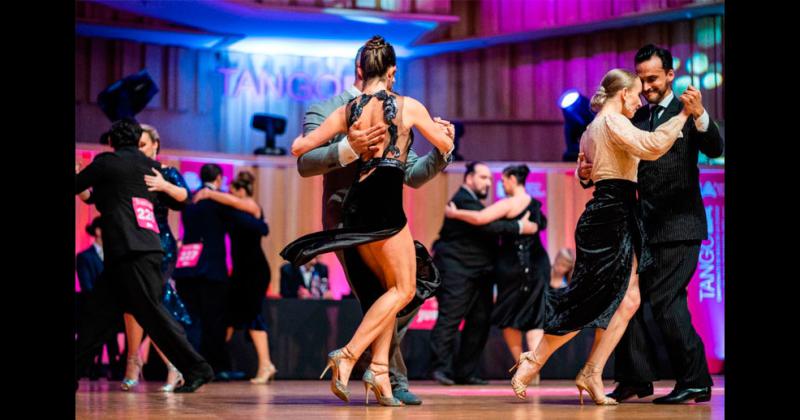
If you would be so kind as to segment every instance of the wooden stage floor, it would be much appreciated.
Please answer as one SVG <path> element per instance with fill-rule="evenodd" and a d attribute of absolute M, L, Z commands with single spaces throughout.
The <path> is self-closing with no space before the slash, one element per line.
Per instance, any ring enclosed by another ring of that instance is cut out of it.
<path fill-rule="evenodd" d="M 724 377 L 715 375 L 712 400 L 707 403 L 668 406 L 655 405 L 650 402 L 655 397 L 667 394 L 672 388 L 674 381 L 656 382 L 654 396 L 613 407 L 596 406 L 592 403 L 584 406 L 579 405 L 577 391 L 572 381 L 558 380 L 545 380 L 538 386 L 529 387 L 527 401 L 516 399 L 507 381 L 492 381 L 487 386 L 443 386 L 431 381 L 411 381 L 411 389 L 424 400 L 422 405 L 393 408 L 377 406 L 371 394 L 369 407 L 364 405 L 364 389 L 360 380 L 350 380 L 351 403 L 344 403 L 330 393 L 329 380 L 309 381 L 277 381 L 267 385 L 253 385 L 246 381 L 209 383 L 193 394 L 160 393 L 161 382 L 144 382 L 132 392 L 120 391 L 118 382 L 82 380 L 75 398 L 76 418 L 175 419 L 274 419 L 281 418 L 360 419 L 496 419 L 508 420 L 545 418 L 550 419 L 670 419 L 723 419 L 725 398 Z M 610 380 L 606 380 L 606 389 L 610 392 L 613 388 Z M 584 393 L 585 402 L 590 401 Z"/>

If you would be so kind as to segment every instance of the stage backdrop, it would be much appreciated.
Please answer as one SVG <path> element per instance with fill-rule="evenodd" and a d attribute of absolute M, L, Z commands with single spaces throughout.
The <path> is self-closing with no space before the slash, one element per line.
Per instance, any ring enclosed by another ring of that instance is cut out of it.
<path fill-rule="evenodd" d="M 559 162 L 564 151 L 563 118 L 557 102 L 564 91 L 574 88 L 590 98 L 606 71 L 616 67 L 632 69 L 636 50 L 649 42 L 670 48 L 675 58 L 676 79 L 673 85 L 678 93 L 690 83 L 701 89 L 705 106 L 724 131 L 724 17 L 709 17 L 508 44 L 430 57 L 399 60 L 396 90 L 423 102 L 433 115 L 465 123 L 465 133 L 459 152 L 467 159 Z M 278 136 L 277 145 L 286 148 L 300 131 L 304 112 L 311 103 L 327 98 L 351 84 L 355 59 L 253 55 L 78 36 L 75 40 L 75 142 L 95 142 L 110 124 L 95 102 L 99 92 L 118 79 L 146 68 L 161 90 L 136 118 L 159 128 L 165 148 L 248 154 L 263 145 L 264 135 L 249 125 L 254 112 L 282 115 L 288 119 L 285 134 Z M 633 12 L 649 12 L 686 3 L 682 0 L 618 0 L 602 3 L 609 7 L 596 7 L 594 0 L 542 1 L 540 7 L 526 7 L 527 2 L 506 0 L 494 2 L 453 2 L 454 13 L 466 17 L 452 28 L 451 38 L 504 34 L 524 30 L 538 30 L 581 24 Z M 431 147 L 425 142 L 418 142 L 416 151 L 427 152 Z"/>
<path fill-rule="evenodd" d="M 322 177 L 303 178 L 297 173 L 295 158 L 195 152 L 165 149 L 159 158 L 163 163 L 177 167 L 183 173 L 192 189 L 199 187 L 198 170 L 203 163 L 214 162 L 222 166 L 227 181 L 241 170 L 251 171 L 256 177 L 255 198 L 264 209 L 265 218 L 270 227 L 270 234 L 262 240 L 262 247 L 271 267 L 271 280 L 268 296 L 279 296 L 279 267 L 285 263 L 278 254 L 284 245 L 302 235 L 321 230 Z M 703 242 L 697 272 L 689 288 L 689 301 L 694 324 L 704 341 L 712 372 L 721 372 L 724 359 L 724 169 L 703 166 L 701 170 L 701 185 L 709 226 L 709 239 Z M 580 187 L 574 177 L 574 164 L 526 162 L 531 171 L 526 183 L 526 190 L 543 204 L 543 209 L 548 218 L 548 227 L 540 234 L 551 259 L 561 247 L 575 248 L 574 231 L 577 221 L 592 193 Z M 419 189 L 404 188 L 404 207 L 413 237 L 430 248 L 437 236 L 444 219 L 444 208 L 462 183 L 465 164 L 457 162 Z M 97 213 L 95 207 L 86 205 L 76 198 L 76 252 L 90 246 L 91 240 L 84 228 Z M 329 266 L 332 291 L 336 300 L 350 291 L 340 265 L 333 254 L 324 254 L 320 260 Z M 436 298 L 427 301 L 412 324 L 411 329 L 428 330 L 433 327 L 437 314 Z M 522 162 L 488 162 L 495 181 L 486 204 L 502 198 L 500 175 L 506 166 Z M 100 152 L 106 149 L 99 145 L 77 144 L 76 159 L 85 166 Z M 180 213 L 170 212 L 169 220 L 173 232 L 181 232 Z"/>

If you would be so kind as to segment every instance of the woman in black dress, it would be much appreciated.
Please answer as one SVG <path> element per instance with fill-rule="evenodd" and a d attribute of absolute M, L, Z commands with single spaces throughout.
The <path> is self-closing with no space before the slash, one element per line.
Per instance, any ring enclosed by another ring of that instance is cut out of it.
<path fill-rule="evenodd" d="M 454 127 L 449 124 L 445 128 L 433 121 L 424 106 L 414 99 L 391 92 L 396 71 L 396 58 L 393 47 L 377 35 L 366 43 L 360 60 L 364 83 L 363 93 L 335 111 L 315 131 L 294 140 L 292 154 L 298 156 L 325 143 L 339 133 L 344 133 L 358 120 L 363 128 L 379 125 L 387 125 L 387 139 L 374 150 L 367 150 L 358 161 L 358 173 L 344 203 L 343 228 L 314 233 L 300 238 L 286 246 L 280 255 L 297 267 L 321 253 L 343 250 L 350 277 L 363 276 L 364 281 L 375 281 L 385 291 L 366 312 L 349 344 L 328 354 L 328 367 L 334 369 L 330 390 L 342 400 L 349 401 L 349 392 L 346 387 L 354 364 L 367 347 L 371 347 L 372 361 L 363 378 L 366 388 L 374 391 L 381 405 L 403 405 L 392 394 L 388 373 L 389 350 L 395 326 L 395 317 L 415 298 L 415 279 L 423 272 L 439 278 L 424 247 L 414 245 L 402 205 L 405 163 L 413 138 L 410 128 L 415 127 L 446 157 L 453 148 Z"/>
<path fill-rule="evenodd" d="M 607 73 L 592 100 L 592 107 L 599 111 L 581 138 L 581 151 L 593 165 L 592 176 L 596 189 L 578 222 L 575 234 L 577 253 L 572 280 L 566 288 L 556 289 L 548 294 L 544 337 L 536 349 L 522 354 L 514 368 L 520 367 L 510 383 L 518 397 L 525 398 L 525 390 L 531 377 L 536 374 L 554 351 L 574 337 L 582 329 L 595 328 L 595 341 L 587 361 L 576 379 L 581 404 L 583 400 L 583 391 L 587 391 L 597 405 L 617 405 L 617 401 L 605 396 L 602 379 L 602 370 L 639 305 L 638 273 L 653 262 L 647 248 L 636 195 L 637 166 L 641 159 L 654 160 L 667 153 L 679 137 L 689 115 L 688 107 L 652 132 L 638 130 L 629 120 L 641 105 L 642 82 L 634 73 L 615 68 Z M 684 93 L 679 100 L 686 102 L 689 98 Z"/>
<path fill-rule="evenodd" d="M 525 189 L 525 181 L 530 171 L 526 165 L 513 165 L 504 168 L 502 176 L 503 187 L 507 197 L 480 211 L 456 209 L 452 203 L 447 208 L 445 213 L 446 217 L 458 219 L 476 225 L 482 225 L 501 219 L 518 220 L 527 215 L 528 219 L 537 225 L 538 229 L 534 235 L 501 235 L 497 260 L 494 273 L 498 288 L 498 293 L 492 314 L 492 323 L 502 330 L 504 338 L 514 359 L 518 360 L 522 352 L 522 332 L 529 331 L 532 336 L 528 342 L 529 348 L 535 348 L 542 337 L 545 315 L 545 293 L 550 271 L 550 264 L 548 256 L 541 242 L 539 232 L 546 228 L 547 220 L 541 209 L 542 203 L 529 195 Z"/>
<path fill-rule="evenodd" d="M 230 283 L 226 341 L 230 340 L 235 329 L 247 329 L 258 357 L 258 368 L 257 375 L 249 381 L 255 384 L 264 384 L 273 379 L 277 371 L 270 357 L 267 324 L 262 314 L 271 277 L 270 267 L 261 246 L 261 239 L 269 233 L 261 208 L 253 198 L 255 177 L 249 172 L 241 171 L 230 185 L 231 194 L 205 189 L 196 192 L 194 200 L 211 199 L 236 209 L 238 217 L 257 218 L 248 224 L 236 224 L 229 233 L 231 242 L 231 255 L 233 267 Z"/>

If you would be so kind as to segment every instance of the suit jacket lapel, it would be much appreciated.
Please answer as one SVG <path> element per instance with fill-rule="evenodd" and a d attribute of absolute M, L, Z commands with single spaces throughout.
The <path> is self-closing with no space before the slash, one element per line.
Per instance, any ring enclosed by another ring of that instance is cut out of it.
<path fill-rule="evenodd" d="M 682 111 L 683 105 L 678 99 L 677 93 L 666 109 L 656 121 L 653 128 L 656 128 L 664 122 L 677 115 Z"/>

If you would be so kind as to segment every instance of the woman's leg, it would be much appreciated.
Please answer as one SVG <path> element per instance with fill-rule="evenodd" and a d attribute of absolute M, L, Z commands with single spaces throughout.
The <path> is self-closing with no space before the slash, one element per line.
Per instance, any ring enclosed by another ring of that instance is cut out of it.
<path fill-rule="evenodd" d="M 137 381 L 140 374 L 141 366 L 139 351 L 143 338 L 143 330 L 131 313 L 125 313 L 124 318 L 126 338 L 127 354 L 127 362 L 126 366 L 125 379 L 132 381 Z"/>
<path fill-rule="evenodd" d="M 638 261 L 634 255 L 633 266 L 625 296 L 610 321 L 605 331 L 598 329 L 595 336 L 595 341 L 585 367 L 591 372 L 590 385 L 595 395 L 603 395 L 602 372 L 608 359 L 624 333 L 630 320 L 634 316 L 640 305 L 640 298 L 637 269 Z"/>
<path fill-rule="evenodd" d="M 518 360 L 522 352 L 522 338 L 521 331 L 513 328 L 507 327 L 502 330 L 504 339 L 511 353 L 514 360 Z"/>
<path fill-rule="evenodd" d="M 529 350 L 532 350 L 537 348 L 544 335 L 544 329 L 534 329 L 526 332 L 525 336 L 527 345 Z"/>
<path fill-rule="evenodd" d="M 167 375 L 165 387 L 170 391 L 173 389 L 181 374 L 177 369 L 167 358 L 154 341 L 152 341 L 153 346 L 167 368 Z"/>
<path fill-rule="evenodd" d="M 542 339 L 544 334 L 544 330 L 540 328 L 541 329 L 536 329 L 527 331 L 525 335 L 526 340 L 527 344 L 529 350 L 537 348 Z M 530 384 L 534 385 L 538 385 L 540 382 L 540 375 L 538 372 L 531 380 Z"/>
<path fill-rule="evenodd" d="M 355 360 L 344 359 L 340 364 L 340 380 L 346 384 L 353 366 L 360 355 L 381 336 L 382 340 L 373 348 L 380 353 L 373 353 L 373 361 L 388 361 L 388 352 L 397 313 L 413 299 L 415 291 L 416 257 L 413 241 L 407 224 L 399 233 L 385 240 L 363 245 L 358 247 L 359 254 L 369 268 L 380 278 L 387 289 L 385 293 L 370 307 L 352 338 L 346 347 L 353 355 Z M 384 381 L 389 384 L 388 375 Z M 389 344 L 385 344 L 387 336 Z M 392 395 L 389 391 L 386 395 Z"/>
<path fill-rule="evenodd" d="M 258 356 L 258 371 L 256 379 L 264 379 L 263 376 L 271 375 L 274 366 L 271 360 L 270 356 L 268 340 L 268 335 L 266 331 L 249 329 L 249 333 L 251 337 Z"/>
<path fill-rule="evenodd" d="M 530 354 L 540 364 L 526 363 L 520 364 L 518 373 L 523 381 L 527 383 L 535 376 L 553 353 L 559 348 L 568 342 L 577 335 L 579 331 L 574 331 L 563 335 L 544 334 L 537 347 L 534 351 L 527 352 L 522 355 Z"/>

